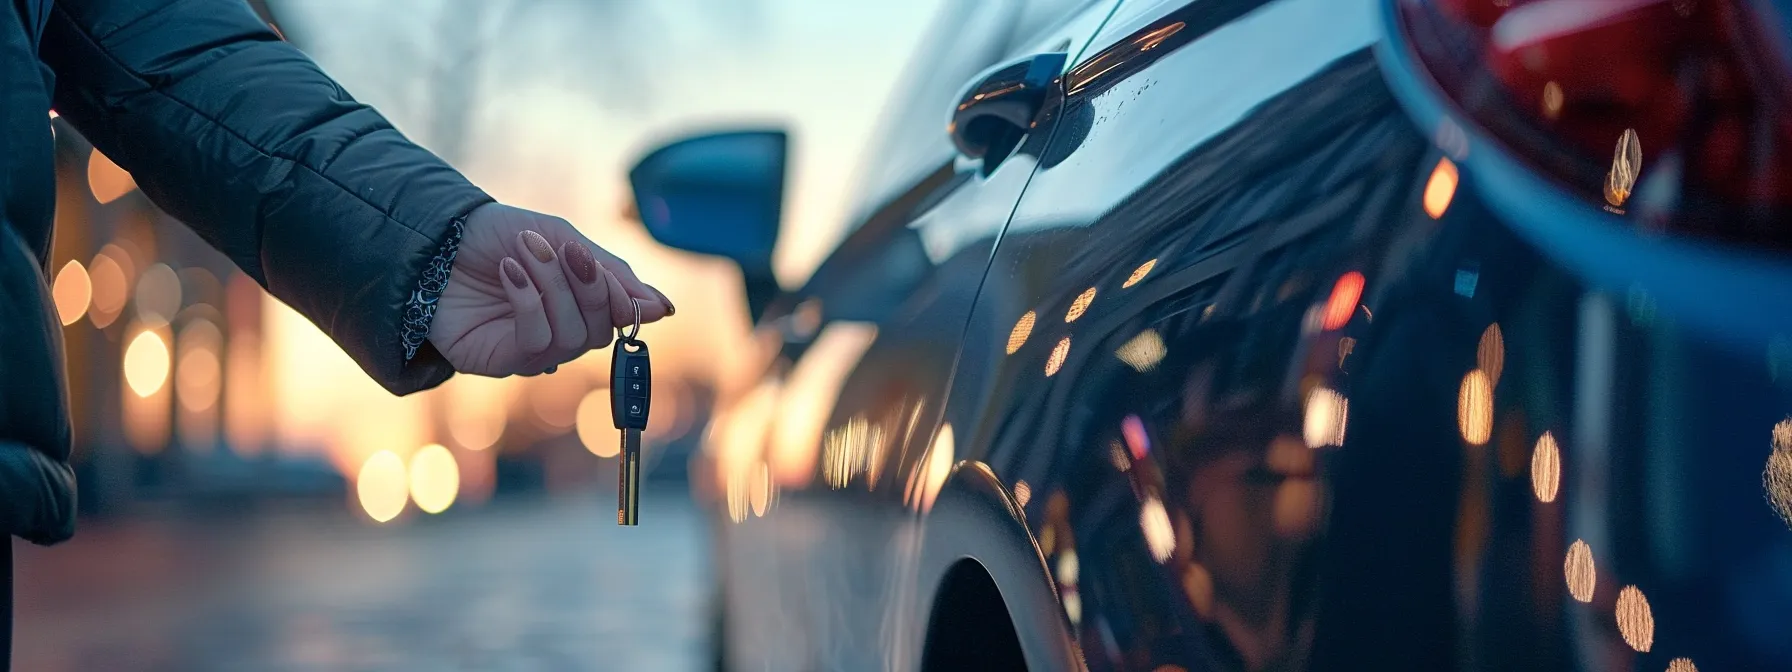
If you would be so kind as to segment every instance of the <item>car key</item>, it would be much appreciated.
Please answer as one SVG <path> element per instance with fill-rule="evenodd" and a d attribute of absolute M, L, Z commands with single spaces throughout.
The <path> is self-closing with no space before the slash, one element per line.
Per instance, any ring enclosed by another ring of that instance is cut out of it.
<path fill-rule="evenodd" d="M 651 386 L 651 368 L 647 344 L 637 338 L 640 327 L 640 308 L 638 300 L 634 300 L 635 321 L 627 335 L 620 330 L 613 350 L 611 388 L 613 423 L 621 432 L 617 521 L 618 525 L 633 526 L 638 524 L 638 516 L 641 452 L 640 436 L 648 421 Z"/>

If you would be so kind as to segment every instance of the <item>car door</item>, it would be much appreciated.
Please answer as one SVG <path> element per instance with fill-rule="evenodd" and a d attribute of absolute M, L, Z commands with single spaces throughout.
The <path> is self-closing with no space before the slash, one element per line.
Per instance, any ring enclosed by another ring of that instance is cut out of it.
<path fill-rule="evenodd" d="M 908 610 L 900 577 L 914 546 L 904 493 L 892 484 L 920 452 L 909 443 L 932 437 L 964 325 L 991 251 L 1033 169 L 1034 159 L 1019 149 L 975 161 L 956 157 L 947 128 L 962 90 L 981 81 L 974 75 L 989 65 L 1045 63 L 1035 56 L 1079 52 L 1115 5 L 1115 0 L 1014 0 L 948 3 L 910 73 L 893 98 L 883 130 L 869 155 L 853 230 L 793 298 L 782 371 L 768 388 L 762 448 L 750 461 L 728 468 L 729 521 L 724 527 L 727 653 L 741 669 L 909 669 L 919 647 L 895 621 Z M 1019 134 L 1041 145 L 1054 126 L 1047 121 Z M 1058 64 L 1044 78 L 1053 81 L 1063 68 Z"/>
<path fill-rule="evenodd" d="M 955 434 L 957 466 L 940 497 L 959 509 L 990 512 L 937 519 L 926 533 L 929 557 L 975 557 L 1011 600 L 1041 583 L 1054 591 L 1056 619 L 1016 624 L 1066 632 L 1089 669 L 1298 669 L 1307 661 L 1314 632 L 1316 557 L 1325 536 L 1323 509 L 1330 485 L 1319 466 L 1345 431 L 1347 404 L 1343 383 L 1362 284 L 1361 252 L 1387 233 L 1379 224 L 1411 189 L 1411 172 L 1426 149 L 1387 93 L 1369 51 L 1378 33 L 1370 3 L 1356 0 L 1126 0 L 1067 75 L 1059 125 L 994 255 L 968 328 L 943 427 Z M 1036 555 L 995 548 L 989 538 L 1030 539 Z M 1001 531 L 1011 519 L 1025 534 Z M 1403 636 L 1433 635 L 1421 626 Z"/>

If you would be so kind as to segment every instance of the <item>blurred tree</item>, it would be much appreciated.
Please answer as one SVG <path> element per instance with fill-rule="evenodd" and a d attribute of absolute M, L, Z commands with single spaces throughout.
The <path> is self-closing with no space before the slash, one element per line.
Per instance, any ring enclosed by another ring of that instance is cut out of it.
<path fill-rule="evenodd" d="M 507 92 L 526 85 L 547 84 L 589 96 L 601 107 L 627 114 L 648 109 L 655 98 L 656 67 L 666 51 L 665 40 L 675 31 L 713 29 L 718 38 L 749 46 L 760 32 L 762 9 L 758 0 L 692 0 L 648 3 L 635 0 L 408 0 L 374 3 L 345 0 L 265 0 L 287 38 L 302 49 L 344 33 L 373 38 L 354 42 L 372 60 L 355 73 L 357 80 L 377 82 L 371 91 L 358 86 L 355 95 L 381 109 L 450 163 L 465 161 L 482 116 L 493 113 Z"/>

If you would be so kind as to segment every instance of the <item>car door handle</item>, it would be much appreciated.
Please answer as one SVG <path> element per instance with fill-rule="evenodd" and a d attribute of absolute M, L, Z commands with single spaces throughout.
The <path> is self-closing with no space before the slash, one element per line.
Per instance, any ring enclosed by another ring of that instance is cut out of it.
<path fill-rule="evenodd" d="M 970 159 L 985 159 L 994 147 L 1006 145 L 1032 128 L 1052 86 L 1058 81 L 1068 57 L 1064 52 L 1048 52 L 1020 58 L 991 67 L 978 75 L 963 90 L 951 115 L 948 131 L 958 151 Z"/>

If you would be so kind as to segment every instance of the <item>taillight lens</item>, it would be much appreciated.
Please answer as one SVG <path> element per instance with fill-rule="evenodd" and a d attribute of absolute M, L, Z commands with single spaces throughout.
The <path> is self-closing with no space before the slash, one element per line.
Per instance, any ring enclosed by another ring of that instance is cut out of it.
<path fill-rule="evenodd" d="M 1539 170 L 1610 210 L 1651 228 L 1679 230 L 1792 251 L 1792 74 L 1784 0 L 1400 0 L 1402 25 L 1418 57 L 1446 95 L 1478 124 Z"/>

